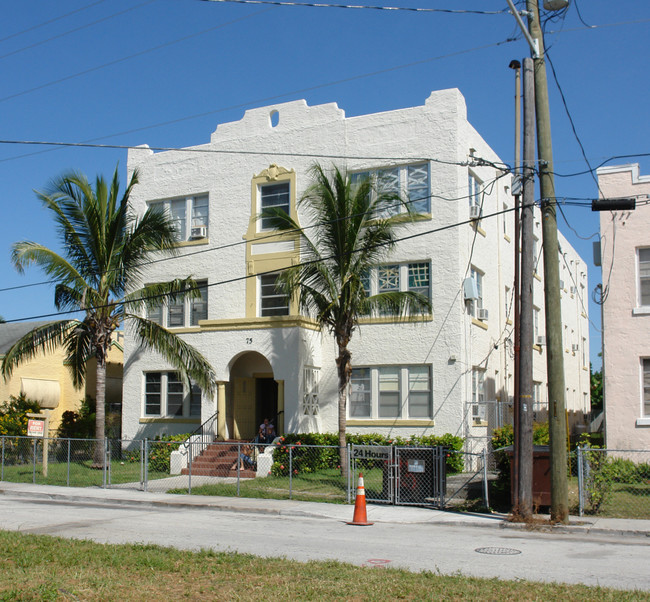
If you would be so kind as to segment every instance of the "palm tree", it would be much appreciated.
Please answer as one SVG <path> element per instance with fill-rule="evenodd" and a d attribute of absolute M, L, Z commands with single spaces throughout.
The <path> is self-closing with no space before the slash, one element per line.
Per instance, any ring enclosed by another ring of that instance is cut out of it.
<path fill-rule="evenodd" d="M 83 174 L 72 172 L 54 180 L 46 193 L 37 193 L 44 206 L 53 215 L 64 251 L 62 255 L 38 243 L 26 241 L 15 243 L 12 248 L 12 261 L 20 273 L 30 264 L 36 264 L 56 282 L 54 302 L 58 310 L 64 312 L 83 311 L 83 319 L 62 319 L 40 325 L 16 342 L 6 353 L 0 370 L 7 380 L 16 366 L 42 352 L 50 352 L 57 348 L 64 349 L 75 387 L 80 388 L 85 378 L 87 360 L 94 355 L 96 360 L 96 439 L 102 442 L 105 434 L 105 406 L 106 362 L 113 332 L 128 318 L 135 338 L 143 345 L 157 351 L 179 371 L 209 394 L 213 393 L 216 385 L 214 372 L 205 358 L 179 337 L 144 316 L 147 308 L 159 305 L 162 297 L 167 295 L 171 300 L 200 294 L 192 278 L 150 285 L 134 290 L 140 281 L 141 269 L 153 252 L 174 254 L 176 250 L 175 229 L 168 216 L 159 210 L 149 208 L 139 220 L 129 208 L 129 197 L 139 178 L 135 171 L 126 189 L 120 198 L 117 167 L 110 184 L 99 175 L 93 188 Z M 103 448 L 97 444 L 93 464 L 103 466 Z"/>
<path fill-rule="evenodd" d="M 395 215 L 395 206 L 403 205 L 409 214 L 408 204 L 401 201 L 397 195 L 383 192 L 380 184 L 367 178 L 354 184 L 349 176 L 335 167 L 330 177 L 318 164 L 310 169 L 314 182 L 299 202 L 309 225 L 309 234 L 280 209 L 263 212 L 262 217 L 271 217 L 274 226 L 283 230 L 298 230 L 301 234 L 301 263 L 286 270 L 279 277 L 279 286 L 289 295 L 296 295 L 300 309 L 313 318 L 334 336 L 338 350 L 336 361 L 338 377 L 338 419 L 342 473 L 347 476 L 346 430 L 347 394 L 352 372 L 352 356 L 349 346 L 353 333 L 358 326 L 360 317 L 376 314 L 401 316 L 429 313 L 431 309 L 430 298 L 418 292 L 383 292 L 371 296 L 365 286 L 371 268 L 386 258 L 396 243 L 395 225 L 403 223 L 404 215 Z"/>

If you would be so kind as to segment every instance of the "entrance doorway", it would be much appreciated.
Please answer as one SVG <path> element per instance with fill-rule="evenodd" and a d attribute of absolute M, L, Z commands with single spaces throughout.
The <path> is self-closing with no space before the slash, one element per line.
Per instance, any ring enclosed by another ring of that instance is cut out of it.
<path fill-rule="evenodd" d="M 279 429 L 278 416 L 279 403 L 278 394 L 279 386 L 274 378 L 271 366 L 267 359 L 259 353 L 249 352 L 239 357 L 233 364 L 230 372 L 231 380 L 230 390 L 231 394 L 227 404 L 227 419 L 229 431 L 234 439 L 251 440 L 257 436 L 259 426 L 266 417 Z"/>

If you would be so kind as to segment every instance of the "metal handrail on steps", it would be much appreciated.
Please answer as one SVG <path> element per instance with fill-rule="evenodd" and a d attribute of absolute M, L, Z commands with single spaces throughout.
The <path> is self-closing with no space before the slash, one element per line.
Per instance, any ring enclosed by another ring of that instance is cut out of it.
<path fill-rule="evenodd" d="M 189 435 L 187 439 L 182 443 L 182 447 L 187 451 L 184 453 L 188 453 L 191 445 L 192 451 L 192 458 L 194 458 L 201 454 L 206 447 L 215 440 L 215 433 L 214 426 L 218 417 L 219 411 L 217 411 L 207 419 Z"/>

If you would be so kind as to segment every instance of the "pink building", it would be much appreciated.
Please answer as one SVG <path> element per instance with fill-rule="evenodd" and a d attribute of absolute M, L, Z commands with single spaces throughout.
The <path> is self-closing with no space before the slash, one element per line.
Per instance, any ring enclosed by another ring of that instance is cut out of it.
<path fill-rule="evenodd" d="M 600 215 L 601 251 L 603 289 L 603 355 L 606 443 L 609 449 L 650 449 L 650 204 L 646 203 L 650 198 L 650 175 L 640 176 L 638 164 L 602 167 L 597 172 L 601 196 L 605 198 L 634 197 L 637 203 L 635 211 L 604 211 Z"/>

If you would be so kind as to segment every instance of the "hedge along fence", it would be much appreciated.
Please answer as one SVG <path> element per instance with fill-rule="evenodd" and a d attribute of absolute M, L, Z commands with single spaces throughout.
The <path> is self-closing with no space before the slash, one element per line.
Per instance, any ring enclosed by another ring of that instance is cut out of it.
<path fill-rule="evenodd" d="M 165 473 L 169 473 L 171 453 L 179 449 L 183 442 L 187 440 L 191 435 L 189 432 L 184 434 L 156 436 L 156 438 L 148 441 L 148 449 L 147 458 L 149 471 Z M 133 463 L 140 462 L 140 450 L 133 450 L 124 453 L 126 461 Z"/>
<path fill-rule="evenodd" d="M 289 472 L 289 456 L 291 447 L 291 466 L 295 474 L 306 474 L 325 469 L 340 469 L 340 464 L 337 433 L 304 433 L 302 434 L 288 434 L 282 437 L 282 441 L 278 443 L 273 455 L 272 474 L 276 476 L 286 476 Z M 347 444 L 365 445 L 419 447 L 433 447 L 442 446 L 450 452 L 462 450 L 464 442 L 463 438 L 451 434 L 419 436 L 415 436 L 407 439 L 400 437 L 389 437 L 379 434 L 347 434 L 346 438 Z M 446 469 L 449 474 L 462 472 L 464 465 L 463 454 L 448 453 L 446 459 Z"/>

